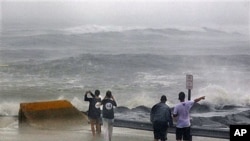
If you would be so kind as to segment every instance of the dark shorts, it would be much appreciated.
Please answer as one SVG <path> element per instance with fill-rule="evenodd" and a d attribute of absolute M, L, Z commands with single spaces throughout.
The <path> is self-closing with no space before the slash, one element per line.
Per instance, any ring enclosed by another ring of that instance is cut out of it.
<path fill-rule="evenodd" d="M 186 140 L 190 140 L 190 127 L 187 127 L 183 128 L 176 128 L 176 140 L 183 140 L 181 139 Z"/>
<path fill-rule="evenodd" d="M 102 122 L 101 118 L 90 118 L 89 116 L 89 122 L 92 124 L 102 124 Z"/>
<path fill-rule="evenodd" d="M 168 126 L 167 122 L 162 122 L 156 121 L 153 123 L 154 135 L 154 139 L 159 139 L 163 141 L 165 141 L 167 132 Z"/>

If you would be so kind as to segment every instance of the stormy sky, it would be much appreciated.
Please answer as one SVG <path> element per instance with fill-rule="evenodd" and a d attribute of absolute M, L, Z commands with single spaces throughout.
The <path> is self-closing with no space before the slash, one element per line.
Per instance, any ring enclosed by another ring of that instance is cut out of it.
<path fill-rule="evenodd" d="M 16 24 L 23 25 L 55 25 L 64 24 L 87 25 L 104 25 L 127 26 L 161 27 L 181 26 L 192 27 L 201 27 L 208 26 L 222 28 L 233 28 L 238 29 L 244 32 L 249 32 L 250 18 L 250 0 L 172 0 L 104 0 L 47 0 L 1 0 L 1 24 L 6 25 Z"/>

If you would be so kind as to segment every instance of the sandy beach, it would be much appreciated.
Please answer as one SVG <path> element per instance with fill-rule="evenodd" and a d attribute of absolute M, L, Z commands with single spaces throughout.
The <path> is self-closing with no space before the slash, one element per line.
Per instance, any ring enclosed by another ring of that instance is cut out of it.
<path fill-rule="evenodd" d="M 81 129 L 77 128 L 78 129 L 65 130 L 55 129 L 51 130 L 47 129 L 41 129 L 33 127 L 23 128 L 19 128 L 18 126 L 18 122 L 17 117 L 0 117 L 0 134 L 1 138 L 0 141 L 45 141 L 43 140 L 50 141 L 56 141 L 54 140 L 67 141 L 71 140 L 78 141 L 90 141 L 97 140 L 95 141 L 100 141 L 104 140 L 102 134 L 100 137 L 94 138 L 92 136 L 89 125 L 83 125 Z M 114 127 L 112 140 L 115 141 L 153 141 L 153 133 L 150 131 L 138 130 L 126 128 Z M 205 137 L 193 137 L 193 141 L 226 141 L 226 139 L 207 138 Z M 168 140 L 171 141 L 175 141 L 175 135 L 173 134 L 168 134 Z"/>

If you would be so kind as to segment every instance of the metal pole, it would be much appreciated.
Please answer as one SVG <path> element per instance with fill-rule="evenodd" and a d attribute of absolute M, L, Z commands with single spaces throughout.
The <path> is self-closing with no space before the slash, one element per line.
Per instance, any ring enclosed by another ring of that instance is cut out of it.
<path fill-rule="evenodd" d="M 191 89 L 188 89 L 188 100 L 191 100 Z"/>
<path fill-rule="evenodd" d="M 190 101 L 191 100 L 191 89 L 188 89 L 188 99 Z M 192 134 L 190 133 L 190 140 L 189 141 L 192 141 Z M 192 131 L 189 131 L 192 132 Z M 190 129 L 190 130 L 192 130 Z"/>

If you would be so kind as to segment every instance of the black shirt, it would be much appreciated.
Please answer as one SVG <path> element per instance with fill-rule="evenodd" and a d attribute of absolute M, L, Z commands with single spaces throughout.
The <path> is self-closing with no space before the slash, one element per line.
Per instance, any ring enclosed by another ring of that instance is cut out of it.
<path fill-rule="evenodd" d="M 114 106 L 117 106 L 116 102 L 110 99 L 104 99 L 103 101 L 102 99 L 103 109 L 103 118 L 112 119 L 114 118 Z"/>
<path fill-rule="evenodd" d="M 89 105 L 88 116 L 91 118 L 95 119 L 100 118 L 101 112 L 100 108 L 97 108 L 96 105 L 97 102 L 101 102 L 101 99 L 99 98 L 94 98 L 96 97 L 90 98 L 88 98 L 86 94 L 84 98 L 85 101 L 89 101 Z"/>

